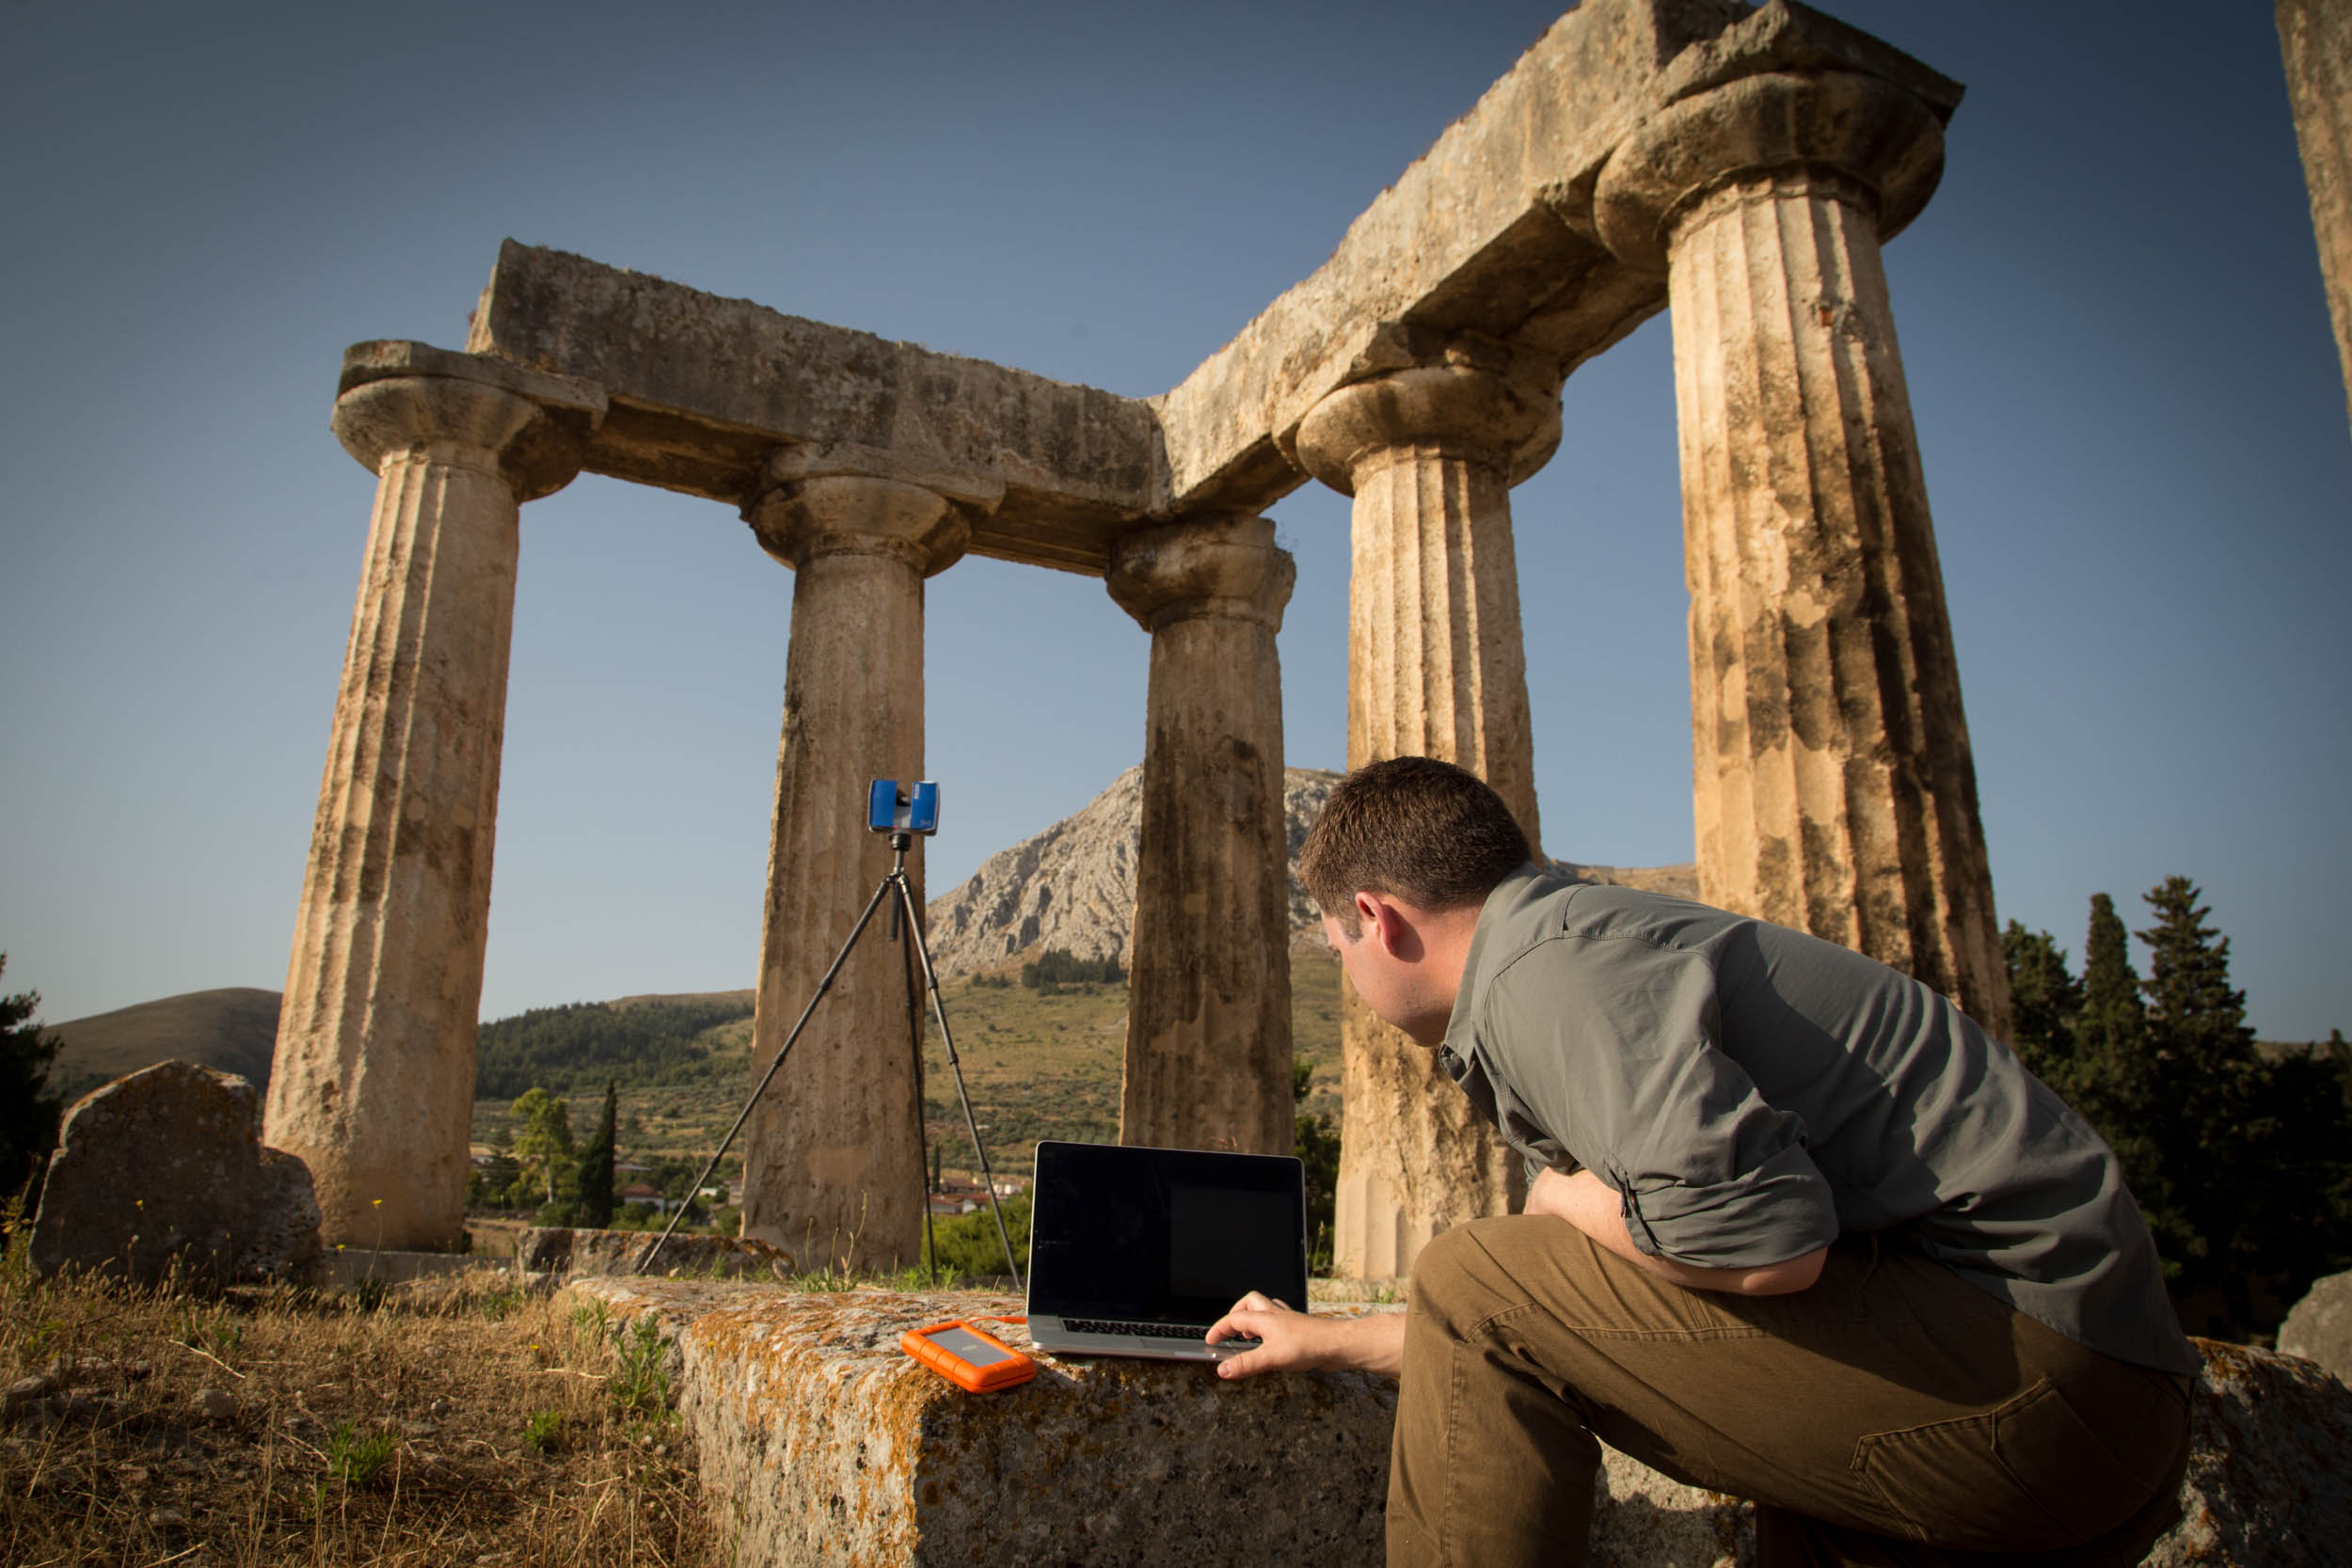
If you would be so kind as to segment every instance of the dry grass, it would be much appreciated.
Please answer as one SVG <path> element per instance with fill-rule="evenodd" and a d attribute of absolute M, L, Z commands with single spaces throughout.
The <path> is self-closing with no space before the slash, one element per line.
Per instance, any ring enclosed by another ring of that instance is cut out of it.
<path fill-rule="evenodd" d="M 311 1563 L 608 1565 L 704 1564 L 722 1560 L 697 1506 L 695 1481 L 658 1339 L 611 1330 L 601 1315 L 523 1295 L 491 1271 L 417 1286 L 319 1294 L 281 1287 L 207 1298 L 178 1290 L 134 1291 L 96 1280 L 38 1281 L 24 1267 L 22 1238 L 13 1236 L 0 1272 L 0 1383 L 11 1386 L 0 1435 L 0 1561 L 26 1568 L 93 1562 L 145 1568 Z"/>

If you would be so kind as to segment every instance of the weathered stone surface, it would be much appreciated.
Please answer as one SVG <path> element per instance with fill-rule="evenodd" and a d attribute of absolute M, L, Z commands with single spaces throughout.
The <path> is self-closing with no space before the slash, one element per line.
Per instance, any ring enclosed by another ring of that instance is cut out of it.
<path fill-rule="evenodd" d="M 65 1117 L 35 1221 L 30 1255 L 34 1269 L 46 1275 L 70 1266 L 152 1285 L 173 1273 L 204 1284 L 298 1277 L 318 1259 L 320 1216 L 302 1161 L 259 1143 L 257 1095 L 245 1080 L 179 1061 L 166 1061 L 119 1080 L 76 1101 Z"/>
<path fill-rule="evenodd" d="M 750 1072 L 757 1083 L 811 1002 L 893 863 L 886 837 L 866 831 L 867 781 L 878 776 L 912 782 L 924 776 L 923 578 L 958 559 L 969 535 L 964 511 L 932 490 L 895 479 L 830 475 L 788 481 L 756 499 L 745 512 L 764 548 L 794 568 L 795 581 Z M 812 1261 L 892 1264 L 914 1259 L 919 1246 L 923 1198 L 915 1069 L 904 1006 L 907 947 L 888 941 L 885 909 L 850 953 L 746 1127 L 743 1233 Z M 921 908 L 921 839 L 908 857 L 908 875 Z"/>
<path fill-rule="evenodd" d="M 266 1138 L 310 1166 L 329 1241 L 395 1247 L 448 1247 L 462 1232 L 482 966 L 485 952 L 521 499 L 555 490 L 576 471 L 580 440 L 602 412 L 595 388 L 414 343 L 357 344 L 347 356 L 336 433 L 380 477 L 298 913 L 267 1100 Z"/>
<path fill-rule="evenodd" d="M 1917 98 L 1865 75 L 1772 73 L 1746 78 L 1677 104 L 1646 124 L 1610 159 L 1595 198 L 1600 230 L 1631 263 L 1650 266 L 1669 254 L 1691 615 L 1697 847 L 1702 898 L 1865 951 L 1948 995 L 1996 1035 L 2008 1033 L 2009 1001 L 1949 621 L 1879 245 L 1881 214 L 1915 211 L 1942 161 L 1938 119 Z"/>
<path fill-rule="evenodd" d="M 1268 520 L 1246 515 L 1173 524 L 1127 535 L 1115 545 L 1108 591 L 1152 635 L 1134 947 L 1120 1132 L 1125 1144 L 1289 1154 L 1295 1138 L 1279 630 L 1295 574 Z"/>
<path fill-rule="evenodd" d="M 1186 1563 L 1214 1560 L 1354 1567 L 1380 1560 L 1394 1385 L 1364 1374 L 1310 1374 L 1222 1385 L 1205 1366 L 1042 1356 L 1037 1379 L 1004 1395 L 964 1396 L 897 1350 L 898 1333 L 943 1320 L 1019 1312 L 1015 1299 L 972 1292 L 805 1294 L 690 1280 L 580 1279 L 568 1289 L 628 1320 L 650 1312 L 661 1323 L 701 1461 L 706 1492 L 743 1564 Z M 2352 1484 L 2340 1461 L 2352 1448 L 2352 1392 L 2296 1357 L 2200 1339 L 2208 1367 L 2193 1397 L 2191 1465 L 2182 1492 L 2183 1521 L 2145 1560 L 2154 1568 L 2318 1568 L 2352 1532 Z M 1753 1505 L 1679 1483 L 1604 1446 L 1591 1546 L 1596 1568 L 1746 1568 L 1756 1560 Z M 1011 1346 L 1029 1349 L 1023 1327 L 990 1324 Z"/>
<path fill-rule="evenodd" d="M 577 1276 L 634 1275 L 660 1233 L 560 1227 L 527 1227 L 518 1238 L 516 1266 L 526 1271 Z M 657 1277 L 733 1278 L 747 1275 L 782 1279 L 794 1272 L 790 1254 L 760 1242 L 734 1237 L 678 1234 L 660 1245 L 651 1274 Z"/>
<path fill-rule="evenodd" d="M 2194 1394 L 2191 1462 L 2182 1495 L 2184 1519 L 2144 1560 L 2149 1568 L 2317 1568 L 2344 1561 L 2345 1544 L 2352 1541 L 2352 1473 L 2344 1461 L 2352 1451 L 2352 1391 L 2307 1361 L 2248 1347 L 2197 1339 L 2207 1365 Z"/>
<path fill-rule="evenodd" d="M 705 293 L 660 278 L 507 241 L 476 312 L 469 349 L 605 386 L 612 408 L 583 457 L 590 470 L 736 503 L 755 490 L 778 443 L 856 449 L 858 472 L 905 478 L 947 493 L 1001 497 L 1001 505 L 977 522 L 970 547 L 981 554 L 1099 574 L 1113 535 L 1160 505 L 1164 490 L 1155 418 L 1142 402 Z"/>
<path fill-rule="evenodd" d="M 1533 846 L 1540 839 L 1509 495 L 1512 466 L 1525 451 L 1549 452 L 1560 421 L 1556 388 L 1493 346 L 1464 341 L 1428 361 L 1345 387 L 1319 404 L 1297 427 L 1295 453 L 1311 472 L 1352 497 L 1348 759 L 1351 769 L 1383 758 L 1422 753 L 1455 763 L 1486 780 L 1511 809 Z M 1441 1073 L 1434 1055 L 1376 1017 L 1348 987 L 1343 1006 L 1343 1138 L 1334 1229 L 1334 1272 L 1352 1277 L 1403 1276 L 1431 1236 L 1468 1218 L 1510 1212 L 1522 1189 L 1518 1161 Z"/>
<path fill-rule="evenodd" d="M 2344 0 L 2276 0 L 2275 16 L 2307 184 L 2330 317 L 2346 388 L 2348 410 L 2352 410 L 2352 5 Z"/>
<path fill-rule="evenodd" d="M 1016 1298 L 972 1294 L 795 1294 L 681 1282 L 584 1280 L 570 1289 L 628 1315 L 654 1310 L 673 1336 L 684 1414 L 693 1429 L 707 1505 L 718 1512 L 737 1561 L 750 1568 L 787 1564 L 1196 1564 L 1204 1561 L 1354 1565 L 1379 1560 L 1393 1385 L 1363 1374 L 1321 1373 L 1224 1385 L 1206 1365 L 1043 1357 L 1030 1384 L 989 1397 L 966 1395 L 902 1354 L 898 1335 L 945 1319 L 1020 1312 Z M 989 1323 L 1016 1348 L 1028 1349 L 1024 1327 Z"/>
<path fill-rule="evenodd" d="M 2352 1273 L 2343 1273 L 2320 1278 L 2289 1313 L 2278 1333 L 2278 1348 L 2281 1353 L 2312 1359 L 2345 1384 L 2352 1385 Z"/>

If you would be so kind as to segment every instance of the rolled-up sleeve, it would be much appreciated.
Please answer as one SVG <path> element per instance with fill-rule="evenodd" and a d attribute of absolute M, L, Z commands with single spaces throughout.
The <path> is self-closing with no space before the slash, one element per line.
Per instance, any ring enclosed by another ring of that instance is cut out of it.
<path fill-rule="evenodd" d="M 1807 1152 L 1803 1120 L 1766 1103 L 1744 1069 L 1718 1047 L 1714 973 L 1702 955 L 1629 940 L 1565 937 L 1542 965 L 1516 965 L 1488 990 L 1481 1035 L 1529 1114 L 1619 1193 L 1630 1240 L 1645 1254 L 1705 1268 L 1762 1267 L 1802 1256 L 1835 1241 L 1838 1228 L 1832 1190 Z"/>

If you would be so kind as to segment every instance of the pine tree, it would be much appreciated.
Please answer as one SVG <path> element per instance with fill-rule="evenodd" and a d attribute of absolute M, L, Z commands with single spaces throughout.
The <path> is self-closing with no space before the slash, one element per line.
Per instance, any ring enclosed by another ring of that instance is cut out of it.
<path fill-rule="evenodd" d="M 13 1196 L 27 1183 L 56 1144 L 62 1109 L 60 1098 L 43 1093 L 59 1042 L 34 1021 L 41 999 L 37 991 L 28 991 L 0 998 L 0 1197 Z M 0 974 L 5 972 L 6 955 L 0 953 Z"/>
<path fill-rule="evenodd" d="M 599 1228 L 610 1227 L 614 1212 L 614 1172 L 617 1134 L 617 1085 L 609 1080 L 602 1112 L 596 1130 L 580 1158 L 579 1178 L 578 1224 Z"/>

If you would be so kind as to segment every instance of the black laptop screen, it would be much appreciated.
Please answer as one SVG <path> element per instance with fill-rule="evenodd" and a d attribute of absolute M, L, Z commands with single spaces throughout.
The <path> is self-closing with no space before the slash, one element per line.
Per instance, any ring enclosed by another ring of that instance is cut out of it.
<path fill-rule="evenodd" d="M 1207 1325 L 1252 1289 L 1304 1307 L 1306 1277 L 1302 1167 L 1295 1158 L 1048 1142 L 1038 1145 L 1029 1283 L 1032 1313 Z"/>

